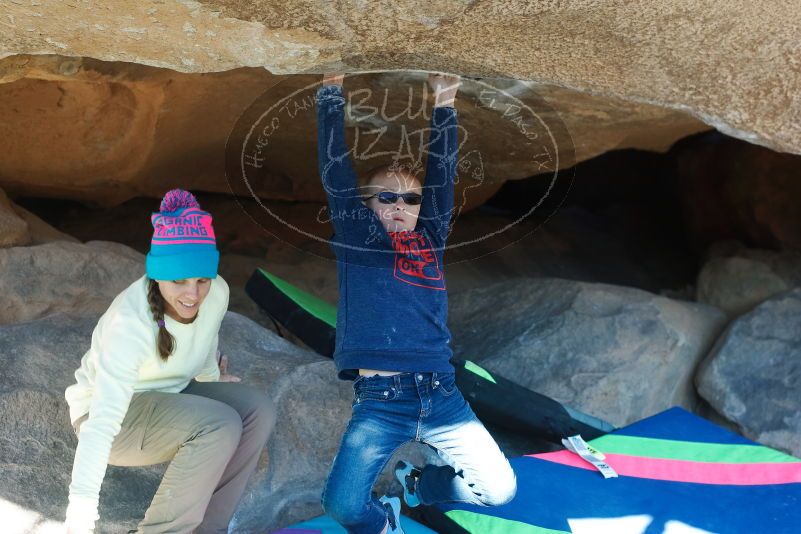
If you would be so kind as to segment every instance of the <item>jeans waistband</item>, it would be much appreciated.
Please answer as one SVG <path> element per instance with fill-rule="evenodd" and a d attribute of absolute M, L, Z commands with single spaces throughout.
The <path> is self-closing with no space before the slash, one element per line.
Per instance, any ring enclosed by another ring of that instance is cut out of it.
<path fill-rule="evenodd" d="M 394 387 L 398 389 L 416 388 L 419 385 L 436 384 L 439 376 L 440 377 L 454 373 L 434 372 L 404 372 L 390 376 L 385 376 L 377 375 L 368 377 L 366 376 L 358 376 L 354 382 L 354 386 L 367 383 L 379 387 Z"/>

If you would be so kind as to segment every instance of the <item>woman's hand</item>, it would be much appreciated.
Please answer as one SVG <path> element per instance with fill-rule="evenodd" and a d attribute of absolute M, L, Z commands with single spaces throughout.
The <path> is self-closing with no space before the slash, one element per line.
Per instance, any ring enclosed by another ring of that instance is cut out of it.
<path fill-rule="evenodd" d="M 323 82 L 322 80 L 323 85 L 337 85 L 342 86 L 344 78 L 344 73 L 330 73 L 323 75 Z"/>
<path fill-rule="evenodd" d="M 227 369 L 229 361 L 227 356 L 223 354 L 219 351 L 217 351 L 217 355 L 218 365 L 220 371 L 220 375 L 219 382 L 241 382 L 241 379 L 238 377 L 227 373 Z"/>
<path fill-rule="evenodd" d="M 434 93 L 435 101 L 435 107 L 446 106 L 453 106 L 457 93 L 461 85 L 461 77 L 457 75 L 451 75 L 440 73 L 431 73 L 428 77 L 428 83 Z"/>

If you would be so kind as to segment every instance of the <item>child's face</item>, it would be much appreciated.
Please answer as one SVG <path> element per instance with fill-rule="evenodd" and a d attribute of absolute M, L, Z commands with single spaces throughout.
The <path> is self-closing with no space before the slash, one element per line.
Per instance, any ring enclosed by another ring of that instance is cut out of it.
<path fill-rule="evenodd" d="M 372 178 L 366 188 L 368 199 L 364 202 L 379 218 L 387 232 L 397 232 L 415 230 L 421 204 L 409 204 L 402 197 L 398 197 L 396 202 L 389 204 L 381 202 L 377 195 L 383 191 L 387 191 L 400 194 L 410 193 L 422 196 L 422 188 L 420 182 L 412 175 L 399 171 L 387 171 Z"/>

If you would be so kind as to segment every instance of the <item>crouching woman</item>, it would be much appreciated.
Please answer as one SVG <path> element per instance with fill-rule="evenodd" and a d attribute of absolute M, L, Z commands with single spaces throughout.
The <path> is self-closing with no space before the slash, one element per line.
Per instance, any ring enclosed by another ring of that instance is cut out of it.
<path fill-rule="evenodd" d="M 210 214 L 201 210 L 195 198 L 187 191 L 171 190 L 163 199 L 159 213 L 151 214 L 154 233 L 146 263 L 146 274 L 119 294 L 101 317 L 92 335 L 91 345 L 75 374 L 76 382 L 65 390 L 72 423 L 79 438 L 74 460 L 65 525 L 68 534 L 91 534 L 98 516 L 99 491 L 108 465 L 139 466 L 170 462 L 159 487 L 136 532 L 145 534 L 166 533 L 225 533 L 275 422 L 274 406 L 267 396 L 224 375 L 222 382 L 218 360 L 218 332 L 228 305 L 229 287 L 217 273 L 219 258 Z"/>

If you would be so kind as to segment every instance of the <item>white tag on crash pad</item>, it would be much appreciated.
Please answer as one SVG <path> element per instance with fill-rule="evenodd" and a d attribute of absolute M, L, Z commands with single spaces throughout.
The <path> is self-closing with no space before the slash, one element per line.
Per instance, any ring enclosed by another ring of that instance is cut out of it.
<path fill-rule="evenodd" d="M 580 435 L 576 435 L 561 440 L 564 446 L 571 452 L 577 455 L 600 471 L 604 478 L 614 478 L 618 476 L 612 467 L 603 461 L 605 457 L 603 454 L 588 445 Z"/>

